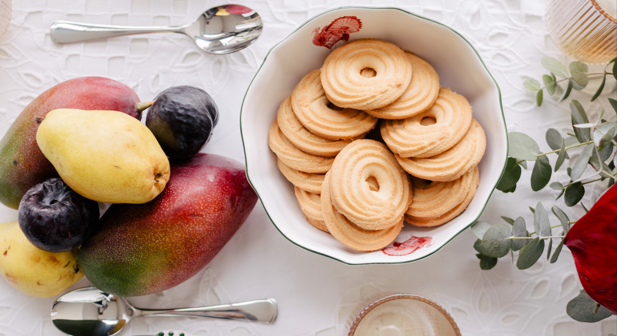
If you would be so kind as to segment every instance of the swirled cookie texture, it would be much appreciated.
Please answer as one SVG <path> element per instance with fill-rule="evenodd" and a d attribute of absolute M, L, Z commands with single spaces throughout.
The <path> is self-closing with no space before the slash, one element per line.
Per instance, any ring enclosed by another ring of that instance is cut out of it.
<path fill-rule="evenodd" d="M 365 110 L 373 110 L 389 105 L 401 96 L 409 86 L 412 76 L 412 66 L 406 59 L 404 51 L 395 45 L 385 41 L 373 39 L 362 39 L 349 42 L 336 49 L 328 55 L 321 69 L 321 81 L 327 97 L 335 106 Z"/>
<path fill-rule="evenodd" d="M 432 219 L 440 219 L 433 222 L 434 225 L 440 225 L 444 223 L 441 219 L 444 215 L 456 207 L 463 202 L 472 187 L 476 187 L 473 183 L 479 168 L 475 167 L 454 181 L 446 182 L 436 182 L 424 180 L 412 177 L 413 195 L 413 202 L 408 209 L 405 216 L 406 220 L 411 223 L 416 222 L 426 222 Z"/>
<path fill-rule="evenodd" d="M 330 102 L 326 96 L 321 83 L 320 70 L 318 69 L 312 71 L 304 77 L 296 86 L 291 95 L 291 104 L 297 118 L 305 128 L 314 134 L 325 139 L 333 140 L 348 139 L 352 139 L 360 137 L 375 127 L 378 119 L 373 117 L 362 111 L 350 108 L 338 109 L 334 106 L 330 106 Z"/>
<path fill-rule="evenodd" d="M 308 192 L 312 193 L 321 194 L 321 186 L 324 180 L 325 174 L 315 174 L 302 172 L 289 167 L 286 165 L 277 157 L 277 165 L 282 174 L 286 177 L 285 178 L 295 186 Z"/>
<path fill-rule="evenodd" d="M 319 156 L 329 157 L 333 157 L 353 140 L 330 140 L 322 138 L 308 131 L 297 118 L 292 108 L 291 99 L 288 97 L 281 103 L 277 113 L 277 121 L 282 132 L 291 143 L 303 152 Z"/>
<path fill-rule="evenodd" d="M 413 70 L 411 81 L 404 93 L 394 102 L 384 107 L 372 110 L 364 110 L 369 114 L 375 117 L 383 119 L 405 119 L 423 112 L 430 108 L 435 102 L 439 94 L 440 88 L 439 76 L 433 67 L 426 60 L 406 51 L 405 55 Z"/>
<path fill-rule="evenodd" d="M 470 185 L 462 201 L 446 212 L 433 217 L 418 217 L 405 213 L 405 220 L 412 225 L 422 227 L 432 227 L 442 225 L 450 221 L 462 213 L 468 206 L 475 196 L 476 191 L 479 183 L 479 171 L 477 166 L 461 177 L 468 180 Z"/>
<path fill-rule="evenodd" d="M 407 174 L 403 171 L 392 154 L 385 145 L 376 141 L 364 139 L 354 141 L 338 154 L 330 171 L 330 189 L 332 202 L 338 211 L 344 215 L 357 226 L 367 230 L 382 230 L 397 224 L 400 220 L 412 201 L 412 193 Z"/>
<path fill-rule="evenodd" d="M 294 191 L 300 207 L 306 218 L 311 224 L 320 230 L 325 232 L 329 232 L 325 223 L 321 205 L 321 198 L 320 194 L 315 193 L 311 193 L 301 189 L 295 186 Z"/>
<path fill-rule="evenodd" d="M 431 157 L 444 152 L 459 143 L 470 127 L 472 118 L 472 108 L 464 97 L 446 88 L 440 88 L 439 96 L 432 107 L 428 110 L 412 117 L 401 120 L 386 120 L 381 123 L 380 129 L 383 139 L 392 151 L 402 157 L 415 157 L 422 158 Z"/>
<path fill-rule="evenodd" d="M 336 209 L 331 200 L 329 177 L 330 173 L 327 173 L 325 181 L 322 187 L 321 201 L 324 218 L 325 223 L 331 235 L 345 246 L 356 251 L 366 252 L 378 250 L 390 244 L 400 232 L 403 226 L 404 220 L 400 220 L 391 227 L 381 230 L 367 230 L 359 227 L 353 223 Z"/>
<path fill-rule="evenodd" d="M 413 176 L 427 180 L 444 182 L 456 180 L 457 179 L 479 163 L 485 151 L 486 145 L 485 133 L 479 123 L 474 118 L 472 124 L 467 133 L 460 142 L 450 149 L 433 157 L 425 158 L 404 158 L 398 155 L 396 157 L 402 168 Z"/>
<path fill-rule="evenodd" d="M 321 157 L 309 154 L 301 151 L 290 142 L 281 131 L 276 120 L 275 119 L 270 128 L 269 135 L 269 147 L 284 164 L 291 168 L 308 173 L 325 173 L 330 169 L 334 159 Z"/>

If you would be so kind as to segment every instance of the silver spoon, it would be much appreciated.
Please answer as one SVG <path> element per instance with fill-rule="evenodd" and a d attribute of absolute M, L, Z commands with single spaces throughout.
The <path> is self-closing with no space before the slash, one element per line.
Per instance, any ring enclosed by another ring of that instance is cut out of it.
<path fill-rule="evenodd" d="M 56 43 L 70 43 L 135 34 L 158 33 L 181 33 L 193 38 L 198 47 L 209 53 L 218 54 L 226 54 L 235 52 L 243 49 L 255 42 L 262 32 L 263 26 L 261 18 L 257 12 L 245 6 L 233 4 L 227 4 L 214 7 L 207 10 L 193 23 L 185 26 L 143 27 L 98 25 L 64 21 L 57 21 L 51 25 L 51 39 Z"/>
<path fill-rule="evenodd" d="M 64 333 L 76 336 L 109 336 L 117 334 L 129 322 L 131 318 L 143 316 L 169 316 L 202 317 L 233 320 L 271 324 L 276 320 L 278 309 L 274 299 L 268 299 L 206 307 L 167 309 L 143 309 L 134 307 L 121 297 L 106 293 L 94 287 L 84 287 L 66 293 L 58 298 L 51 307 L 51 318 L 55 326 Z"/>

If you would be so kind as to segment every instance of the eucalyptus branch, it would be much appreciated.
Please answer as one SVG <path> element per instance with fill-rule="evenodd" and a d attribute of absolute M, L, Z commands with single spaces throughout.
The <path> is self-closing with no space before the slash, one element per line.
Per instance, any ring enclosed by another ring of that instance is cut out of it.
<path fill-rule="evenodd" d="M 557 224 L 559 225 L 550 226 L 551 229 L 563 226 L 561 224 Z M 536 232 L 532 232 L 532 233 L 529 234 L 531 235 L 536 234 Z M 574 223 L 576 222 L 571 222 Z M 569 223 L 570 225 L 570 222 Z"/>
<path fill-rule="evenodd" d="M 505 239 L 510 240 L 530 240 L 538 238 L 541 239 L 549 239 L 560 238 L 564 238 L 564 236 L 551 236 L 543 237 L 539 236 L 541 237 L 510 237 Z"/>
<path fill-rule="evenodd" d="M 566 147 L 565 148 L 566 151 L 570 149 L 586 145 L 591 144 L 594 142 L 591 140 L 586 142 L 581 143 Z M 545 153 L 536 154 L 537 157 L 543 156 L 554 153 L 557 153 L 561 151 L 561 149 L 560 149 Z"/>

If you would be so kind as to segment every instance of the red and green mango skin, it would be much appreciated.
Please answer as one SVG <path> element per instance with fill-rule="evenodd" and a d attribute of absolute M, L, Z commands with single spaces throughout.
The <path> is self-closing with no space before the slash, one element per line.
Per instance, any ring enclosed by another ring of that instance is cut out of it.
<path fill-rule="evenodd" d="M 218 155 L 200 153 L 186 163 L 171 163 L 171 177 L 162 193 L 151 202 L 143 204 L 113 204 L 102 217 L 99 230 L 81 246 L 78 258 L 79 266 L 94 286 L 106 292 L 122 296 L 139 296 L 159 292 L 178 285 L 193 276 L 209 263 L 237 231 L 253 209 L 258 198 L 246 178 L 244 166 L 237 161 Z"/>
<path fill-rule="evenodd" d="M 40 150 L 36 142 L 36 134 L 39 125 L 49 111 L 60 108 L 70 108 L 86 110 L 113 110 L 122 112 L 141 120 L 141 111 L 136 107 L 140 97 L 129 87 L 111 79 L 100 77 L 82 77 L 63 82 L 51 88 L 36 98 L 21 112 L 0 141 L 0 202 L 11 208 L 17 209 L 23 195 L 33 186 L 50 178 L 59 176 L 53 166 L 45 157 Z"/>

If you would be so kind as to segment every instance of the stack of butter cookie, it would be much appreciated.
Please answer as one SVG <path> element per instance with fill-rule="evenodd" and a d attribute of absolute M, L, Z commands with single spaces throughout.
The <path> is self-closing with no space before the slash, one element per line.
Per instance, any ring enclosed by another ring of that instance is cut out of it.
<path fill-rule="evenodd" d="M 281 103 L 269 133 L 269 146 L 277 156 L 277 165 L 284 176 L 294 185 L 296 197 L 307 220 L 315 227 L 330 234 L 346 246 L 357 251 L 374 251 L 389 245 L 396 237 L 406 221 L 415 226 L 435 226 L 444 224 L 459 215 L 472 200 L 479 182 L 478 164 L 484 153 L 486 142 L 482 127 L 472 116 L 471 106 L 463 96 L 440 86 L 438 74 L 430 64 L 421 58 L 388 42 L 375 39 L 363 39 L 347 43 L 331 52 L 320 69 L 313 70 L 298 83 L 291 95 Z M 381 137 L 366 138 L 369 131 L 378 125 Z"/>

